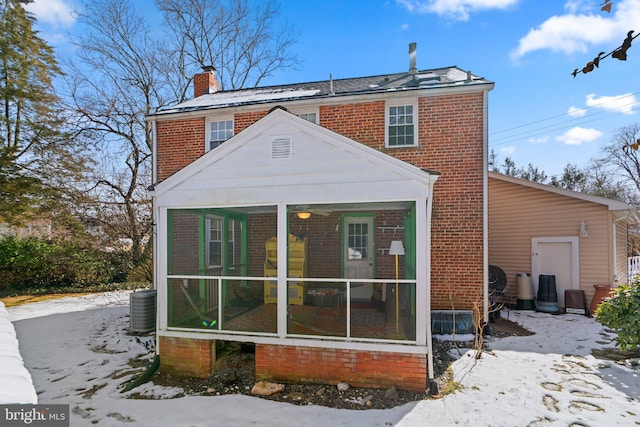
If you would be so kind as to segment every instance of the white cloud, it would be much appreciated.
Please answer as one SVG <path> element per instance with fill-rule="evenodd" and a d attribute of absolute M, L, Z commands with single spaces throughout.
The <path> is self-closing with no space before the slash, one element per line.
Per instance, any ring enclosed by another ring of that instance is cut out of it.
<path fill-rule="evenodd" d="M 561 53 L 587 52 L 591 47 L 600 45 L 610 47 L 621 43 L 630 28 L 636 28 L 640 18 L 640 0 L 622 0 L 615 2 L 611 14 L 600 11 L 600 6 L 591 2 L 587 13 L 580 12 L 585 10 L 585 4 L 578 0 L 571 0 L 564 5 L 568 13 L 563 15 L 550 17 L 519 40 L 519 44 L 512 52 L 512 59 L 518 59 L 533 51 L 546 49 Z"/>
<path fill-rule="evenodd" d="M 434 13 L 441 16 L 445 16 L 462 21 L 468 21 L 470 13 L 483 10 L 500 9 L 505 9 L 518 3 L 519 0 L 395 0 L 401 5 L 405 7 L 409 12 L 424 13 Z"/>
<path fill-rule="evenodd" d="M 584 143 L 593 141 L 597 139 L 602 136 L 602 132 L 595 129 L 584 128 L 580 127 L 574 127 L 563 134 L 563 135 L 556 137 L 556 140 L 563 143 L 567 145 L 581 145 Z"/>
<path fill-rule="evenodd" d="M 544 137 L 531 138 L 530 137 L 528 141 L 535 144 L 540 144 L 548 142 L 549 138 L 548 136 L 544 136 Z"/>
<path fill-rule="evenodd" d="M 638 100 L 633 93 L 626 94 L 615 96 L 604 96 L 598 97 L 594 94 L 588 94 L 586 97 L 586 106 L 590 107 L 599 108 L 609 111 L 621 113 L 630 115 L 634 113 L 633 107 L 638 105 Z"/>
<path fill-rule="evenodd" d="M 409 29 L 410 28 L 409 24 L 402 24 L 400 28 L 403 31 L 405 31 Z"/>
<path fill-rule="evenodd" d="M 573 117 L 582 117 L 586 115 L 587 111 L 585 108 L 582 108 L 571 106 L 568 110 L 567 114 Z"/>
<path fill-rule="evenodd" d="M 34 0 L 33 3 L 29 3 L 25 7 L 29 12 L 33 13 L 39 22 L 48 24 L 57 27 L 69 27 L 73 25 L 76 19 L 73 6 L 69 0 Z"/>
<path fill-rule="evenodd" d="M 569 13 L 574 14 L 578 12 L 584 12 L 592 10 L 594 6 L 593 1 L 589 0 L 569 0 L 564 4 L 564 9 Z"/>
<path fill-rule="evenodd" d="M 503 147 L 499 149 L 499 153 L 503 155 L 513 155 L 511 154 L 515 153 L 516 149 L 514 146 L 511 146 L 507 147 Z"/>

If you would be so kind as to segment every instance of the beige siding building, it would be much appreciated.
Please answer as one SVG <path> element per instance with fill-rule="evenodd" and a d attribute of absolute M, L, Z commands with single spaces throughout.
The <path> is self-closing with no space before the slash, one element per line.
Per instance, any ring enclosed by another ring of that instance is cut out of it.
<path fill-rule="evenodd" d="M 624 203 L 506 176 L 490 172 L 488 181 L 489 207 L 489 264 L 499 266 L 507 275 L 506 294 L 515 301 L 516 295 L 516 275 L 521 272 L 531 273 L 534 293 L 537 293 L 539 275 L 554 274 L 556 278 L 559 306 L 564 308 L 564 290 L 579 289 L 584 291 L 588 306 L 594 294 L 594 284 L 607 284 L 616 285 L 627 281 L 627 225 L 639 222 L 638 211 Z"/>

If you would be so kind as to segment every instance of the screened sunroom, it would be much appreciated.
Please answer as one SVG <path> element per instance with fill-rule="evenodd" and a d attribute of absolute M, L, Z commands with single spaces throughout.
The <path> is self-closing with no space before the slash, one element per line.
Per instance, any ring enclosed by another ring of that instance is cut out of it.
<path fill-rule="evenodd" d="M 289 341 L 314 346 L 336 346 L 344 348 L 407 349 L 426 353 L 429 340 L 429 231 L 432 188 L 439 174 L 418 168 L 278 109 L 156 186 L 154 204 L 156 223 L 156 282 L 159 306 L 159 335 L 197 337 L 288 345 Z"/>
<path fill-rule="evenodd" d="M 415 201 L 377 203 L 286 206 L 285 220 L 286 232 L 283 246 L 278 244 L 278 206 L 178 209 L 167 209 L 167 328 L 225 331 L 229 333 L 278 335 L 278 302 L 282 302 L 286 320 L 283 336 L 297 336 L 416 341 L 416 216 Z M 279 292 L 279 280 L 284 280 L 283 293 Z M 278 273 L 281 269 L 287 272 L 281 277 Z M 396 282 L 396 257 L 398 265 Z"/>

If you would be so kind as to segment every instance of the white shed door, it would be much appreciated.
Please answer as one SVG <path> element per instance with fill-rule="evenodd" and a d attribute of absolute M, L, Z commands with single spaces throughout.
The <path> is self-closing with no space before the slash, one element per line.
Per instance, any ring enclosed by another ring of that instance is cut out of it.
<path fill-rule="evenodd" d="M 374 248 L 373 217 L 357 217 L 347 216 L 344 221 L 343 238 L 343 245 L 344 251 L 343 255 L 344 275 L 345 278 L 359 279 L 369 279 L 374 277 Z M 352 299 L 358 299 L 369 300 L 373 293 L 373 284 L 358 285 L 352 287 L 351 296 Z"/>
<path fill-rule="evenodd" d="M 555 275 L 556 280 L 556 289 L 558 297 L 558 307 L 564 307 L 564 290 L 579 289 L 578 237 L 559 237 L 557 238 L 532 238 L 532 276 L 535 294 L 537 296 L 539 281 L 539 275 Z"/>

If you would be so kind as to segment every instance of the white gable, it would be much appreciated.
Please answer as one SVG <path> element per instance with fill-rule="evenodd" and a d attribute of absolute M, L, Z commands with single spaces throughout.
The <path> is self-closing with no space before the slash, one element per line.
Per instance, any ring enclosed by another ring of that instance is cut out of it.
<path fill-rule="evenodd" d="M 429 187 L 437 178 L 437 173 L 429 173 L 280 109 L 276 109 L 260 120 L 156 186 L 156 205 L 168 207 L 202 207 L 256 205 L 280 203 L 329 203 L 408 200 L 427 196 Z"/>

